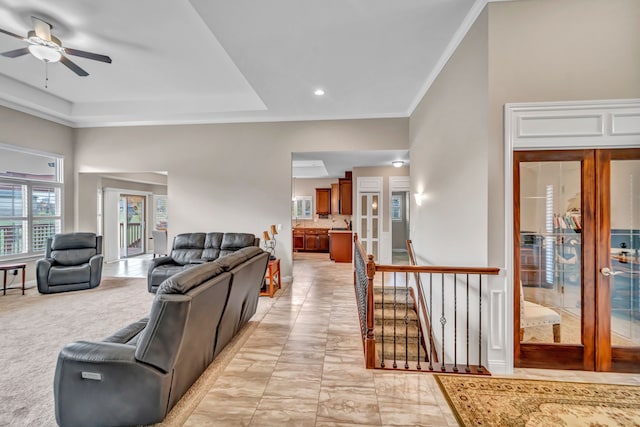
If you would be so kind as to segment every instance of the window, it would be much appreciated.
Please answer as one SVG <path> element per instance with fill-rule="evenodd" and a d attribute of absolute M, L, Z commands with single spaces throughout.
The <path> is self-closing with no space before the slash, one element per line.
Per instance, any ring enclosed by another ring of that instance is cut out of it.
<path fill-rule="evenodd" d="M 292 202 L 292 218 L 297 219 L 312 219 L 312 196 L 298 196 Z"/>
<path fill-rule="evenodd" d="M 153 213 L 154 219 L 154 230 L 166 230 L 168 223 L 168 197 L 165 195 L 154 195 L 153 199 L 154 205 Z"/>
<path fill-rule="evenodd" d="M 392 221 L 402 221 L 402 195 L 392 195 L 391 200 L 391 217 Z"/>
<path fill-rule="evenodd" d="M 45 251 L 47 238 L 61 231 L 62 215 L 62 158 L 44 154 L 21 150 L 0 144 L 0 259 L 37 254 Z"/>

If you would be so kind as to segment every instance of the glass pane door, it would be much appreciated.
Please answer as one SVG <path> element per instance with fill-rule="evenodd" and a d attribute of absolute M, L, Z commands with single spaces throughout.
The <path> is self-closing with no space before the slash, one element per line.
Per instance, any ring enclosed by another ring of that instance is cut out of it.
<path fill-rule="evenodd" d="M 128 257 L 143 254 L 145 251 L 144 240 L 145 232 L 144 228 L 145 208 L 145 196 L 123 195 L 120 199 L 120 211 L 119 215 L 120 225 L 120 244 L 121 256 Z"/>
<path fill-rule="evenodd" d="M 520 162 L 520 284 L 520 342 L 582 344 L 581 314 L 581 255 L 582 251 L 581 180 L 581 161 L 552 161 L 548 162 Z"/>
<path fill-rule="evenodd" d="M 374 255 L 374 260 L 377 261 L 379 256 L 379 193 L 361 193 L 359 207 L 360 205 L 359 219 L 360 223 L 359 240 L 366 253 Z"/>
<path fill-rule="evenodd" d="M 611 320 L 611 345 L 621 347 L 636 347 L 640 346 L 640 192 L 640 160 L 612 160 L 610 167 L 610 268 L 612 274 L 610 278 Z"/>

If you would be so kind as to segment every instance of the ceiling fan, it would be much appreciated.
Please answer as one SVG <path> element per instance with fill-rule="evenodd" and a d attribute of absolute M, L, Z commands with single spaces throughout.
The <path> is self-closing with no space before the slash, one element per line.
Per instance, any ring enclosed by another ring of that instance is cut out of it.
<path fill-rule="evenodd" d="M 107 56 L 61 46 L 61 41 L 51 34 L 52 25 L 40 19 L 32 16 L 31 18 L 35 29 L 28 32 L 27 37 L 23 37 L 6 30 L 0 28 L 0 32 L 27 42 L 30 46 L 1 53 L 2 56 L 13 58 L 19 57 L 30 53 L 35 57 L 47 63 L 52 62 L 60 62 L 79 76 L 87 76 L 90 74 L 70 60 L 65 55 L 71 55 L 108 63 L 112 62 L 111 58 Z"/>

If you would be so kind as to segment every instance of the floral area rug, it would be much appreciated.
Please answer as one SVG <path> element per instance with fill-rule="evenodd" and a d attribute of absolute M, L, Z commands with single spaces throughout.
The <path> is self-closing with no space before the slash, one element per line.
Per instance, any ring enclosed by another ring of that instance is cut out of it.
<path fill-rule="evenodd" d="M 595 427 L 640 426 L 640 387 L 635 386 L 502 378 L 452 375 L 436 375 L 436 379 L 459 423 L 463 426 L 590 426 Z"/>

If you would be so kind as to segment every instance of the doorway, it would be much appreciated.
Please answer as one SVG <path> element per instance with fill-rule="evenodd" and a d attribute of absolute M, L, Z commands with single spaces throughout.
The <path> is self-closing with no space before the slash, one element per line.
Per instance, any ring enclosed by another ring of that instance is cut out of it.
<path fill-rule="evenodd" d="M 409 191 L 393 191 L 391 195 L 390 205 L 392 253 L 392 264 L 397 265 L 409 265 L 409 260 L 406 243 L 409 238 Z"/>
<path fill-rule="evenodd" d="M 514 151 L 514 346 L 515 366 L 626 372 L 640 371 L 640 203 L 640 149 L 591 149 L 587 150 Z"/>
<path fill-rule="evenodd" d="M 130 257 L 143 254 L 145 253 L 145 241 L 144 236 L 146 236 L 145 224 L 146 206 L 146 196 L 121 194 L 119 201 L 119 237 L 120 257 Z"/>

